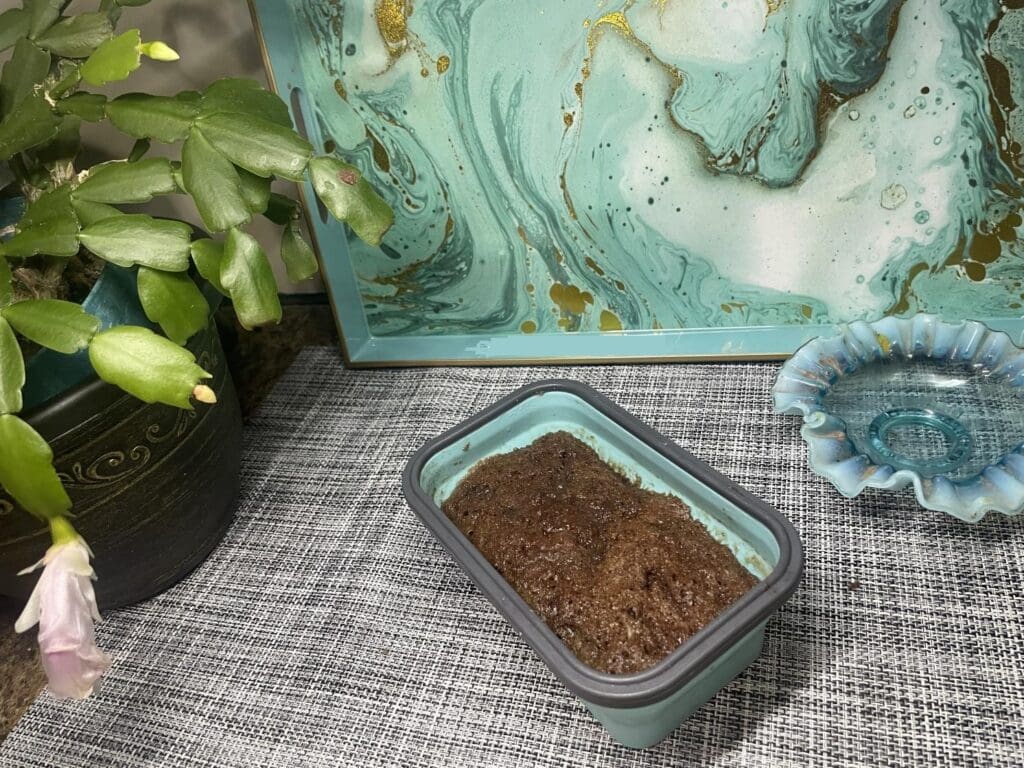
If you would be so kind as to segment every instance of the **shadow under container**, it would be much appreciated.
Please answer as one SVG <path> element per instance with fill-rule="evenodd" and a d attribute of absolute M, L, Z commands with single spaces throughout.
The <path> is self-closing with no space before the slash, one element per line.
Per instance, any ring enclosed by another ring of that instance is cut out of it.
<path fill-rule="evenodd" d="M 769 506 L 587 386 L 575 381 L 549 380 L 524 387 L 423 446 L 408 463 L 403 476 L 403 494 L 419 518 L 480 589 L 569 690 L 580 698 L 616 741 L 636 749 L 659 742 L 755 660 L 761 651 L 766 621 L 796 589 L 803 571 L 803 554 L 798 535 L 789 522 Z M 658 664 L 637 673 L 619 676 L 601 672 L 583 663 L 527 604 L 441 510 L 441 506 L 473 466 L 484 458 L 524 447 L 546 433 L 565 430 L 591 446 L 605 462 L 638 479 L 644 488 L 681 498 L 714 538 L 729 547 L 741 564 L 759 580 L 753 588 Z"/>

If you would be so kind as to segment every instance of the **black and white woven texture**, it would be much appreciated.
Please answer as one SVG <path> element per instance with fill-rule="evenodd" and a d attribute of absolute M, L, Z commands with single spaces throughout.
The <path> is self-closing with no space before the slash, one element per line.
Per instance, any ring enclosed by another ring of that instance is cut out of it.
<path fill-rule="evenodd" d="M 109 614 L 99 628 L 100 642 L 116 659 L 100 695 L 83 702 L 58 702 L 44 692 L 0 748 L 0 766 L 62 768 L 105 766 L 489 766 L 781 766 L 940 765 L 1017 766 L 1024 764 L 1024 621 L 1022 614 L 1024 523 L 991 515 L 975 527 L 918 507 L 909 492 L 844 499 L 808 469 L 797 418 L 772 415 L 770 392 L 777 364 L 344 371 L 333 349 L 306 350 L 247 428 L 238 519 L 208 561 L 177 587 L 141 605 Z M 412 452 L 423 442 L 525 383 L 549 377 L 582 379 L 773 505 L 793 521 L 805 544 L 807 567 L 801 588 L 768 624 L 764 653 L 752 666 L 661 744 L 642 752 L 619 747 L 546 669 L 421 526 L 401 496 L 399 475 Z"/>

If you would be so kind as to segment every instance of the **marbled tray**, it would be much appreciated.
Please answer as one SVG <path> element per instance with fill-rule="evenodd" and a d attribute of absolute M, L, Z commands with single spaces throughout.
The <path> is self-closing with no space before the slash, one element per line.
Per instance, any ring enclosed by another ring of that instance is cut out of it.
<path fill-rule="evenodd" d="M 1024 8 L 989 0 L 483 0 L 251 0 L 276 86 L 302 117 L 313 144 L 357 163 L 396 209 L 396 223 L 379 249 L 348 238 L 340 225 L 313 215 L 315 232 L 351 362 L 358 364 L 479 360 L 761 356 L 785 354 L 840 321 L 929 311 L 950 320 L 973 318 L 1023 338 L 1024 250 L 1020 233 L 1024 94 Z"/>

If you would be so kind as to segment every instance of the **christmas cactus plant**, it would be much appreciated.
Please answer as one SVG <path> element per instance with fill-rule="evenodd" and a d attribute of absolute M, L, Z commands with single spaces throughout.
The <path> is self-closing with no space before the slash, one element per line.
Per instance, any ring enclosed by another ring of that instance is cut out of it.
<path fill-rule="evenodd" d="M 293 282 L 308 278 L 318 269 L 313 252 L 300 233 L 298 203 L 272 190 L 272 180 L 309 181 L 326 208 L 368 242 L 376 244 L 393 219 L 389 208 L 354 167 L 330 156 L 315 156 L 312 146 L 294 131 L 285 103 L 253 81 L 222 78 L 203 90 L 166 95 L 131 93 L 108 99 L 101 87 L 128 77 L 146 59 L 171 62 L 179 55 L 162 41 L 145 42 L 137 29 L 115 32 L 122 7 L 143 5 L 149 0 L 101 0 L 94 11 L 64 16 L 69 0 L 24 0 L 23 5 L 0 14 L 0 49 L 8 57 L 0 75 L 0 190 L 23 197 L 26 207 L 19 221 L 0 231 L 0 483 L 21 507 L 49 524 L 53 544 L 39 562 L 46 567 L 16 627 L 20 632 L 39 622 L 40 643 L 52 690 L 60 696 L 87 696 L 110 661 L 94 644 L 93 621 L 97 615 L 89 548 L 72 526 L 71 502 L 53 466 L 50 446 L 21 416 L 26 354 L 40 347 L 70 354 L 85 350 L 97 375 L 142 400 L 184 408 L 215 401 L 213 390 L 202 382 L 210 376 L 183 345 L 209 322 L 210 308 L 191 275 L 197 274 L 230 299 L 241 325 L 248 328 L 279 321 L 282 314 L 271 264 L 261 244 L 245 228 L 259 215 L 282 227 L 278 254 Z M 74 286 L 94 280 L 106 263 L 138 270 L 138 297 L 147 316 L 163 333 L 132 325 L 106 328 L 80 306 Z M 83 168 L 76 163 L 81 123 L 106 121 L 136 141 L 127 158 Z M 188 223 L 121 209 L 162 195 L 190 195 L 208 236 L 199 237 Z M 150 151 L 157 143 L 165 147 L 158 157 Z"/>

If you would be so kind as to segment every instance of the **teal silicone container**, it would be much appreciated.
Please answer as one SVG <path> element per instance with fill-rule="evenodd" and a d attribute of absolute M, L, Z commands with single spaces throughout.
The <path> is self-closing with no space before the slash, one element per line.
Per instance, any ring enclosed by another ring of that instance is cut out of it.
<path fill-rule="evenodd" d="M 442 545 L 569 690 L 579 697 L 615 740 L 631 748 L 655 745 L 758 657 L 762 646 L 766 621 L 796 589 L 803 571 L 802 546 L 792 525 L 769 506 L 587 386 L 575 381 L 549 380 L 526 386 L 423 446 L 411 459 L 403 475 L 403 490 L 411 507 Z M 581 662 L 441 511 L 441 505 L 473 465 L 485 458 L 526 446 L 545 433 L 566 430 L 591 445 L 604 460 L 638 479 L 644 488 L 680 497 L 715 539 L 725 544 L 759 581 L 755 587 L 657 665 L 632 675 L 613 675 L 596 670 Z"/>

